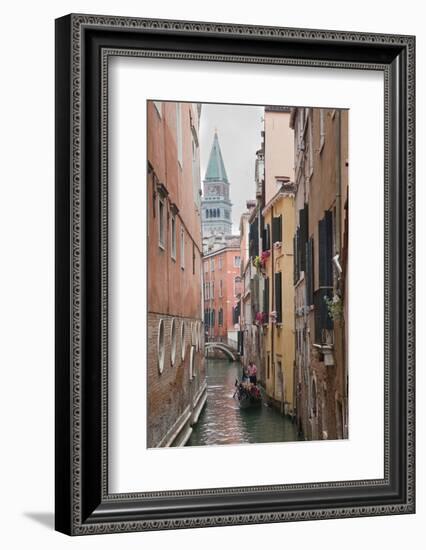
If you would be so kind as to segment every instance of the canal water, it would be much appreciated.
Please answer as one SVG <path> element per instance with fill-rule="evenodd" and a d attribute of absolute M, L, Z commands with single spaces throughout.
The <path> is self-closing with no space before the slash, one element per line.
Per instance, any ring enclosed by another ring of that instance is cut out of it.
<path fill-rule="evenodd" d="M 259 407 L 240 410 L 237 399 L 233 398 L 235 387 L 235 380 L 241 378 L 241 364 L 237 362 L 233 363 L 223 359 L 215 359 L 207 358 L 206 362 L 208 391 L 207 389 L 207 402 L 192 433 L 187 445 L 191 446 L 233 444 L 242 443 L 257 443 L 295 441 L 299 440 L 296 427 L 289 418 L 282 415 L 276 410 L 263 404 Z"/>

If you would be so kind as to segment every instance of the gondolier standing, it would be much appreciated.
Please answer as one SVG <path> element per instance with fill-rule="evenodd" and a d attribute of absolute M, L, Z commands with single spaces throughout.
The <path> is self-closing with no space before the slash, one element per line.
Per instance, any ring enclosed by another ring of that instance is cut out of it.
<path fill-rule="evenodd" d="M 248 373 L 250 382 L 256 385 L 257 383 L 257 368 L 253 361 L 249 361 L 248 369 Z"/>

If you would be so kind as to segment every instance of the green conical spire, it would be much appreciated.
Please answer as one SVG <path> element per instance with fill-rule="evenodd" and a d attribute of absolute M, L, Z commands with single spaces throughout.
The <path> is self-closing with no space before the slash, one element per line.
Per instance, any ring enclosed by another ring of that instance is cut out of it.
<path fill-rule="evenodd" d="M 227 177 L 225 168 L 219 143 L 218 139 L 217 130 L 215 131 L 212 148 L 210 154 L 207 170 L 206 169 L 205 181 L 220 181 L 224 182 L 229 183 Z"/>

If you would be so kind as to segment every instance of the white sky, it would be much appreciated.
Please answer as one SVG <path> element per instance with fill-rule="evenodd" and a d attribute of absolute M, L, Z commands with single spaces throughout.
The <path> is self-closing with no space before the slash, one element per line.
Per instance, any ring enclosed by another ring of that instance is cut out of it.
<path fill-rule="evenodd" d="M 241 214 L 246 210 L 246 200 L 255 199 L 255 167 L 256 151 L 261 147 L 261 132 L 263 128 L 263 107 L 256 106 L 209 104 L 202 104 L 200 127 L 201 181 L 203 181 L 213 140 L 215 127 L 217 127 L 219 142 L 230 186 L 230 198 L 233 204 L 232 211 L 233 233 L 238 233 L 239 223 Z"/>

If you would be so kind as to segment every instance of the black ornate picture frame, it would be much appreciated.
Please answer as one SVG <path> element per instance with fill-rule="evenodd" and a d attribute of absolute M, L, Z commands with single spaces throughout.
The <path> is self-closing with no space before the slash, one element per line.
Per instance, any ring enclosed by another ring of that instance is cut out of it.
<path fill-rule="evenodd" d="M 210 23 L 72 14 L 56 20 L 56 432 L 56 530 L 71 535 L 78 535 L 196 527 L 415 513 L 414 389 L 414 274 L 415 126 L 415 37 L 407 36 Z M 107 444 L 108 440 L 107 265 L 107 192 L 108 188 L 107 147 L 108 100 L 107 91 L 108 58 L 115 55 L 160 58 L 256 63 L 381 71 L 384 76 L 384 138 L 385 283 L 384 475 L 383 479 L 265 486 L 238 487 L 144 493 L 116 494 L 108 492 Z"/>

